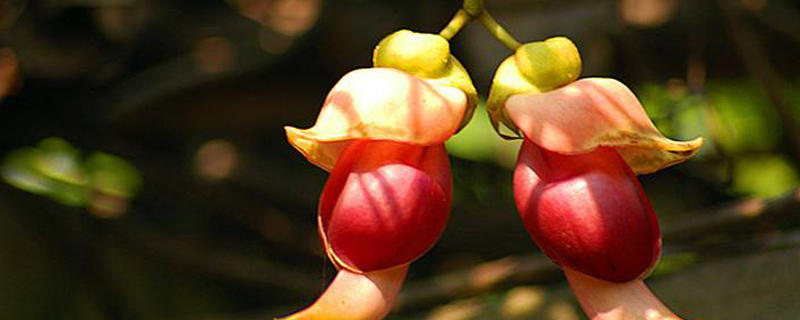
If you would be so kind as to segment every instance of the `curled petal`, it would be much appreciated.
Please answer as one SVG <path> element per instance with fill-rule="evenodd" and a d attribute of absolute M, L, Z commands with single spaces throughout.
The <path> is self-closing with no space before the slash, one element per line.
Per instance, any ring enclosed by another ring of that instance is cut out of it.
<path fill-rule="evenodd" d="M 351 139 L 388 140 L 426 146 L 442 143 L 459 130 L 467 108 L 467 98 L 464 92 L 453 87 L 433 84 L 395 69 L 385 68 L 370 68 L 352 71 L 343 77 L 332 89 L 325 101 L 315 124 L 312 128 L 303 130 L 292 127 L 285 127 L 289 142 L 303 154 L 309 161 L 328 171 L 332 170 L 341 152 Z"/>
<path fill-rule="evenodd" d="M 353 273 L 344 269 L 340 270 L 335 279 L 318 300 L 309 307 L 301 311 L 279 320 L 378 320 L 384 318 L 391 309 L 408 271 L 408 264 L 393 269 L 364 274 Z"/>
<path fill-rule="evenodd" d="M 635 172 L 641 174 L 654 172 L 671 165 L 682 162 L 695 153 L 702 144 L 702 139 L 698 138 L 690 141 L 676 141 L 666 138 L 657 130 L 634 94 L 623 84 L 616 80 L 604 78 L 586 78 L 550 92 L 518 94 L 508 99 L 505 106 L 510 118 L 525 136 L 541 147 L 563 154 L 577 154 L 589 152 L 599 146 L 614 146 Z"/>
<path fill-rule="evenodd" d="M 638 279 L 623 283 L 616 283 L 608 282 L 589 276 L 568 268 L 562 268 L 576 297 L 589 318 L 593 320 L 682 320 L 664 305 L 647 287 L 642 280 Z"/>

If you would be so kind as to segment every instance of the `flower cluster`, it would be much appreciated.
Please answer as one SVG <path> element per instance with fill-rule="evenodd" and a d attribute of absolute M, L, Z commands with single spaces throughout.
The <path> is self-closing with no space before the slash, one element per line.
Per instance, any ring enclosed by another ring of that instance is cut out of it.
<path fill-rule="evenodd" d="M 478 1 L 465 1 L 465 6 L 440 35 L 399 30 L 382 40 L 374 51 L 372 68 L 356 70 L 345 75 L 331 90 L 312 129 L 285 128 L 289 142 L 312 163 L 331 173 L 319 201 L 318 228 L 326 253 L 340 271 L 328 289 L 312 306 L 285 319 L 382 319 L 389 311 L 407 274 L 409 264 L 429 250 L 441 235 L 449 215 L 452 196 L 452 179 L 444 142 L 468 124 L 479 98 L 466 70 L 450 52 L 448 40 L 469 20 L 478 19 L 515 52 L 499 65 L 486 103 L 494 128 L 504 137 L 523 140 L 513 180 L 516 205 L 524 225 L 534 241 L 563 271 L 587 314 L 593 319 L 678 319 L 651 294 L 641 280 L 660 257 L 661 240 L 657 217 L 636 177 L 687 160 L 700 146 L 703 140 L 673 141 L 661 135 L 647 116 L 637 98 L 625 85 L 613 79 L 597 78 L 578 79 L 582 65 L 577 48 L 568 38 L 560 37 L 520 45 L 495 23 Z"/>

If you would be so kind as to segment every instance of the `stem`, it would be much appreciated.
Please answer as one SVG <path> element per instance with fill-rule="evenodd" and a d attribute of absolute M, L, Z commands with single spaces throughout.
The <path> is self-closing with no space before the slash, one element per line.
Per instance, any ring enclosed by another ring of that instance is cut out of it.
<path fill-rule="evenodd" d="M 379 320 L 384 318 L 390 311 L 407 273 L 408 265 L 381 271 L 359 274 L 342 269 L 338 272 L 337 276 L 321 296 L 309 307 L 299 312 L 277 320 Z"/>
<path fill-rule="evenodd" d="M 515 51 L 521 44 L 512 36 L 490 15 L 488 11 L 483 10 L 478 18 L 480 19 L 480 21 L 493 36 L 510 49 Z"/>
<path fill-rule="evenodd" d="M 479 16 L 484 9 L 484 5 L 483 0 L 464 0 L 463 3 L 462 7 L 467 13 L 473 17 L 475 17 Z"/>
<path fill-rule="evenodd" d="M 470 22 L 473 17 L 466 11 L 464 9 L 460 9 L 451 20 L 447 25 L 439 34 L 441 36 L 448 40 L 452 39 L 461 29 L 465 25 Z"/>
<path fill-rule="evenodd" d="M 563 268 L 566 277 L 576 297 L 590 320 L 682 320 L 668 308 L 649 290 L 642 280 L 634 280 L 623 283 L 613 283 L 600 280 L 568 268 Z"/>

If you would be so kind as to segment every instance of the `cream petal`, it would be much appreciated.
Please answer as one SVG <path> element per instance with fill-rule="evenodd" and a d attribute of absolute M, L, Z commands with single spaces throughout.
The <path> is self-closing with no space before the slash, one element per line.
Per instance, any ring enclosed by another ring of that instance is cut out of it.
<path fill-rule="evenodd" d="M 458 130 L 467 109 L 467 96 L 460 90 L 450 86 L 436 85 L 398 70 L 387 68 L 358 69 L 345 75 L 333 88 L 326 99 L 313 128 L 303 130 L 292 127 L 285 127 L 289 142 L 303 154 L 309 161 L 328 171 L 332 170 L 340 153 L 351 139 L 389 140 L 418 145 L 431 145 L 443 143 Z"/>
<path fill-rule="evenodd" d="M 702 144 L 702 137 L 689 141 L 677 141 L 666 138 L 658 131 L 633 93 L 623 84 L 617 80 L 605 78 L 587 78 L 579 80 L 561 88 L 543 93 L 527 93 L 514 95 L 507 100 L 505 107 L 510 118 L 525 136 L 541 147 L 564 154 L 576 154 L 588 152 L 599 146 L 614 146 L 636 173 L 641 174 L 653 172 L 686 160 L 697 151 Z"/>

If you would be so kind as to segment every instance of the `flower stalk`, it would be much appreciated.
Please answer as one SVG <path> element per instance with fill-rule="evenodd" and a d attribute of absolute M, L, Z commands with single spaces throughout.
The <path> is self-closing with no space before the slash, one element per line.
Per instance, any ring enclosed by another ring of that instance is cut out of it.
<path fill-rule="evenodd" d="M 498 40 L 506 47 L 513 51 L 517 50 L 521 45 L 519 41 L 518 41 L 509 33 L 490 15 L 488 11 L 483 10 L 479 16 L 477 17 L 483 26 Z"/>
<path fill-rule="evenodd" d="M 339 271 L 335 279 L 317 301 L 308 308 L 278 320 L 365 320 L 382 319 L 389 313 L 408 271 L 408 264 L 400 267 L 383 271 L 366 274 L 361 274 L 343 270 Z"/>
<path fill-rule="evenodd" d="M 476 19 L 499 41 L 505 46 L 513 51 L 517 50 L 522 45 L 518 41 L 499 24 L 491 15 L 488 11 L 483 8 L 483 1 L 479 0 L 465 0 L 461 9 L 459 9 L 451 20 L 439 34 L 439 35 L 448 40 L 452 39 L 463 27 L 474 19 Z"/>
<path fill-rule="evenodd" d="M 452 39 L 464 26 L 472 20 L 472 16 L 464 9 L 459 9 L 456 14 L 439 34 L 439 35 L 448 40 Z"/>
<path fill-rule="evenodd" d="M 615 283 L 602 280 L 592 277 L 569 268 L 562 269 L 575 295 L 590 320 L 682 320 L 660 301 L 648 288 L 642 280 L 638 279 L 622 283 Z"/>

